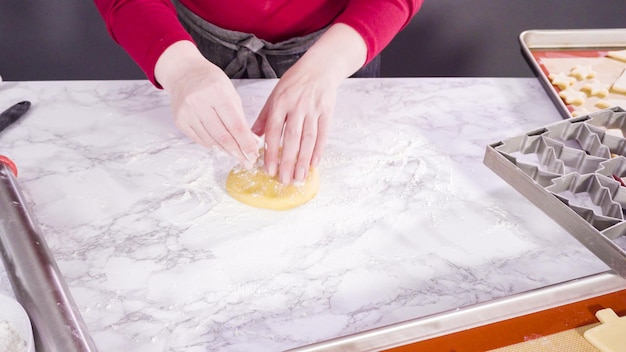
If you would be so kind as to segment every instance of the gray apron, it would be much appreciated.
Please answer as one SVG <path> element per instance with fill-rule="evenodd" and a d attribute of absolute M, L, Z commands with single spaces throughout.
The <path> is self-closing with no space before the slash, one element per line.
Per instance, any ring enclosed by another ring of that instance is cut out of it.
<path fill-rule="evenodd" d="M 275 78 L 280 77 L 307 51 L 324 32 L 326 28 L 304 36 L 292 38 L 278 43 L 272 43 L 259 38 L 252 34 L 224 29 L 209 23 L 184 6 L 178 0 L 173 0 L 183 27 L 189 32 L 203 56 L 219 67 L 231 78 Z M 380 72 L 380 60 L 378 56 L 371 62 L 360 70 L 351 77 L 378 77 Z"/>

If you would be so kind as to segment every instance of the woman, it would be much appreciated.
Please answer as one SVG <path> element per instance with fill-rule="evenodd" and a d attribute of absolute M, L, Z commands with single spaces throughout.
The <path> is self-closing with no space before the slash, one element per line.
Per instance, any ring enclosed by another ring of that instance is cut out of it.
<path fill-rule="evenodd" d="M 277 175 L 283 184 L 305 180 L 309 168 L 319 164 L 326 141 L 328 125 L 333 112 L 337 90 L 342 80 L 350 76 L 376 76 L 379 65 L 377 55 L 410 20 L 421 6 L 422 0 L 246 0 L 234 1 L 170 0 L 94 0 L 113 39 L 127 51 L 154 84 L 169 93 L 176 126 L 191 139 L 207 147 L 217 145 L 235 157 L 247 168 L 252 167 L 258 157 L 258 136 L 265 135 L 264 168 L 272 176 Z M 240 99 L 229 78 L 265 78 L 281 77 L 250 130 L 246 123 Z"/>

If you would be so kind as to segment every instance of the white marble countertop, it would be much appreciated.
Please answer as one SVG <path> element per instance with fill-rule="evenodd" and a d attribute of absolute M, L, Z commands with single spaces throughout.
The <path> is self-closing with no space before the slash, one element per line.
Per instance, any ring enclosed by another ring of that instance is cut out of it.
<path fill-rule="evenodd" d="M 496 300 L 607 271 L 607 266 L 481 163 L 486 145 L 562 119 L 536 78 L 392 78 L 347 80 L 340 89 L 326 155 L 320 167 L 321 189 L 315 200 L 290 211 L 260 210 L 237 203 L 224 192 L 224 180 L 234 161 L 220 153 L 195 145 L 176 130 L 170 115 L 167 96 L 144 81 L 4 82 L 0 89 L 0 111 L 23 99 L 34 103 L 29 113 L 0 135 L 0 153 L 12 158 L 20 169 L 19 180 L 99 351 L 273 351 L 289 349 Z M 235 81 L 251 123 L 276 81 Z M 12 294 L 6 274 L 0 267 L 0 293 Z"/>

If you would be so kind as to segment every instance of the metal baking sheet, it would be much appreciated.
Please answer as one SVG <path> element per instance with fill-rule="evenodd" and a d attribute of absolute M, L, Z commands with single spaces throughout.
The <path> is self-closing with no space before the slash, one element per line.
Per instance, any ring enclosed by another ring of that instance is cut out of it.
<path fill-rule="evenodd" d="M 569 119 L 488 145 L 483 163 L 554 220 L 622 277 L 626 277 L 626 110 L 616 107 Z"/>
<path fill-rule="evenodd" d="M 626 29 L 575 29 L 573 30 L 530 30 L 522 32 L 519 37 L 522 53 L 524 57 L 563 117 L 568 118 L 579 116 L 614 106 L 620 106 L 626 109 L 626 94 L 613 91 L 610 87 L 616 76 L 621 75 L 626 68 L 626 62 L 607 58 L 607 52 L 626 49 Z M 568 75 L 575 64 L 585 67 L 592 66 L 596 76 L 578 80 L 572 85 L 572 89 L 579 91 L 586 85 L 585 95 L 581 104 L 566 103 L 560 95 L 562 89 L 552 84 L 549 75 L 562 73 Z M 609 85 L 609 91 L 607 97 L 602 97 L 590 94 L 590 86 L 595 79 L 603 85 Z"/>

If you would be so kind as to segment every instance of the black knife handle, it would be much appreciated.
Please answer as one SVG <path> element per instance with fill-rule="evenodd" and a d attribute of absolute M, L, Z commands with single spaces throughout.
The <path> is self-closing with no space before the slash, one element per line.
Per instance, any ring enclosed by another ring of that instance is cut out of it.
<path fill-rule="evenodd" d="M 0 115 L 0 131 L 4 130 L 8 126 L 15 122 L 28 111 L 31 105 L 30 101 L 22 101 L 12 106 Z"/>

